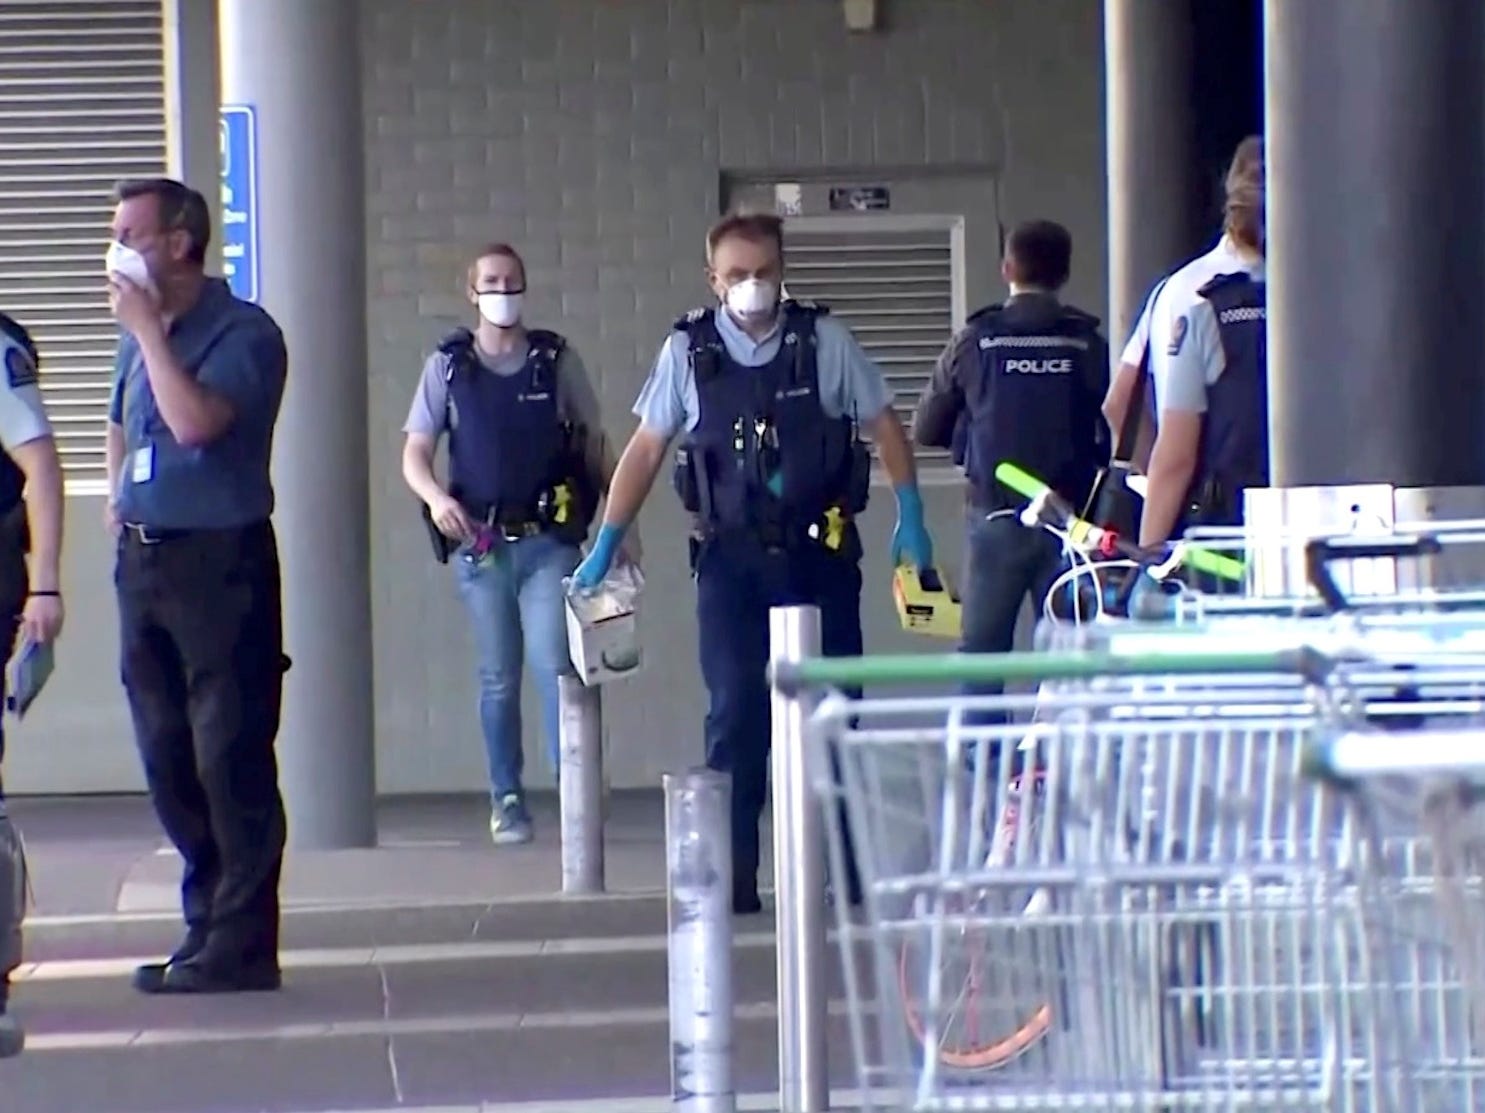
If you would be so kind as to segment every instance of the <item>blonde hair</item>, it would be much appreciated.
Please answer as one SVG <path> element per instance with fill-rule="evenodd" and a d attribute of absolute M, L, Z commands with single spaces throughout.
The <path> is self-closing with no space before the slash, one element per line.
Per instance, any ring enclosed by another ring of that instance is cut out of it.
<path fill-rule="evenodd" d="M 492 242 L 487 244 L 476 253 L 469 264 L 467 272 L 467 281 L 470 288 L 474 287 L 478 277 L 478 261 L 486 257 L 501 256 L 513 259 L 520 269 L 522 285 L 527 285 L 527 272 L 523 258 L 513 246 L 504 242 Z"/>
<path fill-rule="evenodd" d="M 1224 230 L 1231 236 L 1255 247 L 1262 244 L 1265 201 L 1265 163 L 1263 139 L 1255 134 L 1244 139 L 1236 149 L 1225 180 Z"/>

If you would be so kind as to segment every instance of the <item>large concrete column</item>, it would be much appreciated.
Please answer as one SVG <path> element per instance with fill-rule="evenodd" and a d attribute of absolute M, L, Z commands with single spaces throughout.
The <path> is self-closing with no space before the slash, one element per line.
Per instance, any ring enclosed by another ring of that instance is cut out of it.
<path fill-rule="evenodd" d="M 1154 281 L 1191 255 L 1196 227 L 1198 166 L 1192 98 L 1192 33 L 1189 0 L 1104 0 L 1109 254 L 1109 334 L 1116 357 Z"/>
<path fill-rule="evenodd" d="M 1383 482 L 1405 487 L 1485 485 L 1485 361 L 1480 357 L 1477 321 L 1485 278 L 1482 241 L 1482 73 L 1485 69 L 1485 5 L 1449 0 L 1265 0 L 1269 315 L 1268 320 L 1272 483 L 1277 487 Z"/>
<path fill-rule="evenodd" d="M 284 563 L 286 650 L 292 658 L 279 746 L 291 845 L 310 849 L 374 845 L 374 753 L 369 553 L 364 190 L 358 0 L 221 0 L 222 103 L 253 106 L 257 117 L 262 304 L 284 328 L 290 356 L 289 381 L 275 444 L 276 517 Z"/>
<path fill-rule="evenodd" d="M 217 4 L 208 0 L 162 0 L 162 21 L 164 42 L 167 174 L 200 191 L 207 200 L 214 227 L 219 227 L 220 207 L 218 12 Z M 220 272 L 222 238 L 214 235 L 205 261 L 210 274 Z"/>

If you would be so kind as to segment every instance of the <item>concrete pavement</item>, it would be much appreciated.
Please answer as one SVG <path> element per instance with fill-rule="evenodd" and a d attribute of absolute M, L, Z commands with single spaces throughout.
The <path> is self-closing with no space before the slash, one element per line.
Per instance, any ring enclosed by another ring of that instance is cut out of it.
<path fill-rule="evenodd" d="M 7 1113 L 302 1113 L 434 1108 L 441 1113 L 512 1108 L 620 1113 L 668 1108 L 669 1067 L 661 799 L 654 793 L 615 796 L 608 829 L 610 896 L 560 899 L 554 801 L 537 802 L 538 840 L 531 847 L 494 849 L 486 840 L 481 800 L 393 801 L 381 810 L 381 849 L 293 854 L 285 865 L 284 991 L 230 998 L 150 999 L 132 993 L 127 977 L 136 963 L 168 952 L 179 939 L 175 886 L 180 862 L 164 852 L 143 800 L 15 801 L 13 807 L 27 839 L 38 900 L 14 997 L 31 1037 L 26 1054 L 0 1066 L 0 1107 Z M 736 921 L 736 1080 L 744 1109 L 770 1109 L 777 1088 L 773 923 L 768 914 Z M 834 1083 L 848 1089 L 853 1078 L 839 997 L 839 962 L 831 955 Z"/>

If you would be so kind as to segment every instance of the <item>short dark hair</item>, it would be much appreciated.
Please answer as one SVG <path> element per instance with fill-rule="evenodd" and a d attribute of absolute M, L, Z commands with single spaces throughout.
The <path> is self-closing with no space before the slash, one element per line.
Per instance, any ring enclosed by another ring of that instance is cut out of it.
<path fill-rule="evenodd" d="M 763 242 L 772 240 L 777 246 L 782 259 L 784 248 L 783 220 L 776 214 L 764 211 L 736 210 L 719 219 L 709 230 L 706 239 L 706 259 L 710 265 L 717 247 L 723 239 L 735 236 L 754 242 Z"/>
<path fill-rule="evenodd" d="M 162 231 L 185 230 L 190 238 L 190 249 L 187 257 L 193 264 L 204 265 L 211 234 L 210 215 L 204 195 L 177 180 L 168 178 L 147 178 L 122 181 L 116 187 L 114 193 L 116 203 L 144 196 L 153 196 L 157 199 L 159 224 Z"/>
<path fill-rule="evenodd" d="M 478 261 L 484 258 L 498 256 L 512 259 L 519 266 L 523 287 L 528 283 L 527 269 L 523 258 L 515 248 L 507 242 L 495 241 L 486 244 L 474 255 L 469 264 L 467 275 L 469 287 L 473 288 L 478 277 Z"/>
<path fill-rule="evenodd" d="M 1034 220 L 1020 224 L 1012 230 L 1007 242 L 1006 253 L 1016 282 L 1055 291 L 1061 289 L 1069 279 L 1072 253 L 1072 243 L 1069 231 L 1059 223 L 1047 220 Z"/>

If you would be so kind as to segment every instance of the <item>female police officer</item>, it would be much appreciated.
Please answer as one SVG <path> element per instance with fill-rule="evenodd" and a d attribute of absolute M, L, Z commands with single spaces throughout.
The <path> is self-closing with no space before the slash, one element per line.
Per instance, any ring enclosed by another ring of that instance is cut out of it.
<path fill-rule="evenodd" d="M 0 313 L 0 452 L 0 660 L 9 657 L 19 629 L 30 642 L 49 643 L 60 633 L 63 617 L 59 575 L 63 514 L 63 477 L 51 428 L 38 385 L 38 353 L 24 327 Z M 9 976 L 21 962 L 21 928 L 25 914 L 26 880 L 24 853 L 19 836 L 8 817 L 0 785 L 0 1059 L 20 1053 L 25 1037 L 8 1008 Z M 3 761 L 4 739 L 0 734 L 0 757 Z"/>
<path fill-rule="evenodd" d="M 579 561 L 579 548 L 596 509 L 597 490 L 606 488 L 612 465 L 604 443 L 596 393 L 575 350 L 557 333 L 525 328 L 521 319 L 526 267 L 513 247 L 494 242 L 481 250 L 468 271 L 468 296 L 480 315 L 476 330 L 456 329 L 427 360 L 404 427 L 403 478 L 425 504 L 429 521 L 459 549 L 455 565 L 460 593 L 471 621 L 478 657 L 479 715 L 486 748 L 492 800 L 490 831 L 495 844 L 525 843 L 533 836 L 522 784 L 523 754 L 520 697 L 523 651 L 540 693 L 546 750 L 555 770 L 558 744 L 558 676 L 569 668 L 562 581 Z M 446 431 L 450 438 L 450 480 L 447 488 L 436 480 L 431 466 L 437 441 Z"/>

